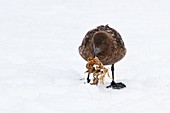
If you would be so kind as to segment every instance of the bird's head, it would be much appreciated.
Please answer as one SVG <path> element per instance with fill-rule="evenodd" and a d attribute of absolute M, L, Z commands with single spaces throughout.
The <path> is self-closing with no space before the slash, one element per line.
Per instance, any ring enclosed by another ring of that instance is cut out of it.
<path fill-rule="evenodd" d="M 92 38 L 93 42 L 94 56 L 94 57 L 99 55 L 100 54 L 104 53 L 108 48 L 109 47 L 109 43 L 111 36 L 109 33 L 102 31 L 100 31 L 98 32 L 93 35 L 93 40 Z"/>

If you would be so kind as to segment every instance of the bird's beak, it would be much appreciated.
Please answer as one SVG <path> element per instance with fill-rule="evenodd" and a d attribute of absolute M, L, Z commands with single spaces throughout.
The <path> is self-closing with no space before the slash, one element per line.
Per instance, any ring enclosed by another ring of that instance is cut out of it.
<path fill-rule="evenodd" d="M 95 46 L 94 51 L 94 56 L 93 57 L 95 58 L 99 52 L 99 48 L 96 48 Z"/>

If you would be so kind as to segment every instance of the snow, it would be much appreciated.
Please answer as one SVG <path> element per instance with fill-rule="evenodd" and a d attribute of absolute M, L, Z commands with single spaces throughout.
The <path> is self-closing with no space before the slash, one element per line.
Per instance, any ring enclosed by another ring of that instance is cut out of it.
<path fill-rule="evenodd" d="M 169 43 L 170 19 L 170 1 L 166 0 L 144 0 L 140 1 L 130 0 L 118 0 L 120 1 L 110 0 L 105 1 L 99 0 L 76 0 L 72 1 L 60 0 L 27 0 L 23 1 L 19 0 L 1 0 L 0 3 L 0 113 L 88 113 L 114 113 L 131 113 L 170 113 L 170 76 L 169 65 L 170 59 L 169 55 L 170 47 Z M 85 81 L 79 79 L 86 77 L 86 74 L 84 74 L 86 62 L 79 56 L 78 49 L 82 40 L 87 31 L 101 24 L 108 24 L 115 29 L 121 34 L 127 49 L 127 54 L 123 60 L 116 64 L 116 82 L 120 81 L 126 84 L 127 88 L 120 90 L 106 89 L 105 87 L 110 84 L 111 80 L 107 78 L 105 85 L 92 86 L 88 84 L 84 84 Z"/>

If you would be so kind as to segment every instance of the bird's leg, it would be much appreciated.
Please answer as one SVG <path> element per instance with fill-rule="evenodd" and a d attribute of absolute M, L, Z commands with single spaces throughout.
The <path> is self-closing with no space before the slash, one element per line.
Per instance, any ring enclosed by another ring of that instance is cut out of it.
<path fill-rule="evenodd" d="M 113 63 L 111 67 L 112 75 L 112 81 L 110 85 L 105 88 L 109 88 L 118 89 L 125 88 L 126 86 L 126 85 L 120 82 L 119 83 L 115 83 L 114 78 L 114 65 Z"/>
<path fill-rule="evenodd" d="M 89 75 L 90 77 L 90 72 L 88 72 L 87 81 L 87 83 L 91 83 L 90 82 Z"/>
<path fill-rule="evenodd" d="M 114 81 L 114 67 L 113 63 L 111 67 L 112 75 L 112 81 Z"/>

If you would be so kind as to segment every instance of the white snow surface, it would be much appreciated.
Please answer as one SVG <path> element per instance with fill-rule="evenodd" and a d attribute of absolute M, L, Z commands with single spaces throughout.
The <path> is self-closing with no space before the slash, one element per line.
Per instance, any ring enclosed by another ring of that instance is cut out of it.
<path fill-rule="evenodd" d="M 168 0 L 80 0 L 6 0 L 0 0 L 0 113 L 170 113 L 170 53 L 170 1 Z M 84 84 L 84 80 L 79 79 L 86 78 L 87 74 L 84 75 L 86 62 L 81 57 L 78 52 L 78 48 L 88 30 L 92 29 L 103 24 L 108 24 L 115 29 L 121 34 L 128 52 L 123 60 L 115 64 L 115 72 L 116 82 L 123 82 L 128 86 L 120 90 L 106 89 L 105 87 L 110 84 L 111 80 L 106 78 L 105 85 L 92 86 L 88 84 Z"/>

